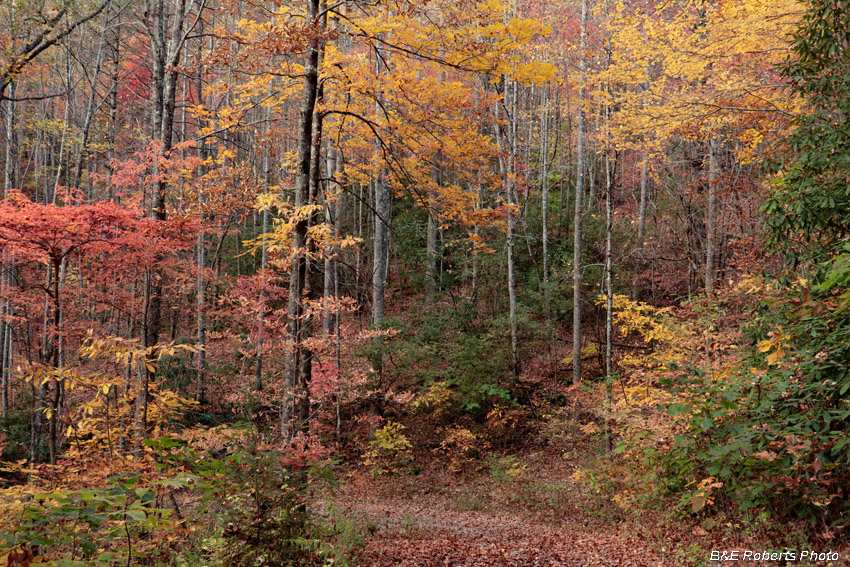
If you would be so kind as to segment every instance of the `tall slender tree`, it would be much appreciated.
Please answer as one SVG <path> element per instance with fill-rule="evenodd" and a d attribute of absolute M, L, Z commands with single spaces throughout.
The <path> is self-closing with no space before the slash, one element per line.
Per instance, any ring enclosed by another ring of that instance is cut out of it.
<path fill-rule="evenodd" d="M 583 194 L 585 186 L 585 160 L 586 112 L 585 107 L 587 100 L 587 56 L 588 0 L 582 0 L 581 11 L 580 52 L 579 105 L 577 123 L 577 144 L 576 148 L 577 162 L 575 194 L 573 280 L 573 383 L 581 382 L 582 376 L 582 286 L 583 210 Z"/>
<path fill-rule="evenodd" d="M 310 204 L 311 169 L 311 153 L 314 134 L 314 117 L 319 88 L 318 83 L 320 45 L 319 22 L 319 0 L 306 0 L 306 20 L 313 30 L 314 36 L 309 43 L 305 57 L 303 86 L 299 111 L 295 188 L 296 223 L 293 229 L 288 306 L 289 350 L 286 367 L 286 390 L 281 413 L 283 437 L 290 440 L 305 427 L 309 411 L 309 375 L 311 371 L 312 353 L 305 344 L 311 324 L 311 316 L 305 309 L 305 292 L 310 266 L 307 256 L 307 230 L 312 213 L 307 210 Z"/>

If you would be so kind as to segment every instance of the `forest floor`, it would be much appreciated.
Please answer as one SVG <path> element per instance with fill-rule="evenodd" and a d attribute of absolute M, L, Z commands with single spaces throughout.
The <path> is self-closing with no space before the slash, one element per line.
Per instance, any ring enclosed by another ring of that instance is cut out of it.
<path fill-rule="evenodd" d="M 619 533 L 616 528 L 604 531 L 567 525 L 546 525 L 517 515 L 479 511 L 458 511 L 456 504 L 449 502 L 436 502 L 432 499 L 376 500 L 359 502 L 351 507 L 357 515 L 374 526 L 374 535 L 367 540 L 357 564 L 367 567 L 416 567 L 439 566 L 494 567 L 542 567 L 615 566 L 648 567 L 668 565 L 659 552 L 649 547 L 634 535 Z"/>
<path fill-rule="evenodd" d="M 596 457 L 600 437 L 583 436 L 576 430 L 582 442 L 559 447 L 540 443 L 538 438 L 510 451 L 491 452 L 488 457 L 463 462 L 461 466 L 437 452 L 419 471 L 374 477 L 366 471 L 350 472 L 336 495 L 336 511 L 359 524 L 364 542 L 353 565 L 368 567 L 436 567 L 440 566 L 489 567 L 594 567 L 599 566 L 650 567 L 706 564 L 710 551 L 700 545 L 687 546 L 682 543 L 683 526 L 627 511 L 612 501 L 611 486 L 589 482 L 578 471 Z"/>
<path fill-rule="evenodd" d="M 506 411 L 497 419 L 478 420 L 433 409 L 396 414 L 413 449 L 412 459 L 379 475 L 363 463 L 363 453 L 369 449 L 364 432 L 353 433 L 345 450 L 347 463 L 338 470 L 341 485 L 326 503 L 337 515 L 356 525 L 361 540 L 350 565 L 360 567 L 716 567 L 741 564 L 712 562 L 712 551 L 809 549 L 841 551 L 841 559 L 850 558 L 850 543 L 827 540 L 803 522 L 774 522 L 764 515 L 747 521 L 733 503 L 723 499 L 693 514 L 676 494 L 661 498 L 651 487 L 658 480 L 647 471 L 639 472 L 622 456 L 609 453 L 603 429 L 606 422 L 593 408 L 601 407 L 601 387 L 565 387 L 541 362 L 532 377 L 522 380 L 523 409 Z M 798 561 L 786 564 L 827 566 L 850 565 L 844 561 L 813 563 Z M 446 444 L 450 431 L 467 432 L 471 436 Z M 759 562 L 766 567 L 785 563 Z"/>
<path fill-rule="evenodd" d="M 418 475 L 390 475 L 374 478 L 364 473 L 351 473 L 337 493 L 334 503 L 336 512 L 358 525 L 362 540 L 351 564 L 360 567 L 718 567 L 741 564 L 710 561 L 712 551 L 783 549 L 784 545 L 767 544 L 766 532 L 741 529 L 737 524 L 706 531 L 702 526 L 716 518 L 689 519 L 673 514 L 670 509 L 639 510 L 622 509 L 612 497 L 613 486 L 573 479 L 580 466 L 549 452 L 527 451 L 516 458 L 525 464 L 523 472 L 512 478 L 496 478 L 492 471 L 478 471 L 472 474 L 452 472 L 437 459 Z M 841 561 L 793 562 L 786 565 L 837 567 L 850 553 L 846 543 L 841 550 L 822 541 L 816 549 L 840 551 Z M 768 561 L 753 563 L 767 567 L 787 564 Z M 788 545 L 786 549 L 800 549 L 799 545 Z"/>
<path fill-rule="evenodd" d="M 655 501 L 650 507 L 626 505 L 627 499 L 620 497 L 633 481 L 626 477 L 614 478 L 617 468 L 605 453 L 602 433 L 584 431 L 578 423 L 551 417 L 548 426 L 561 432 L 557 440 L 545 431 L 546 423 L 524 441 L 501 447 L 486 446 L 477 457 L 458 462 L 439 450 L 422 448 L 428 435 L 434 437 L 435 427 L 408 432 L 418 438 L 420 448 L 412 466 L 376 477 L 363 467 L 349 468 L 332 502 L 336 513 L 357 525 L 361 546 L 354 552 L 353 567 L 716 567 L 741 564 L 711 562 L 711 551 L 783 549 L 800 549 L 810 537 L 790 525 L 749 527 L 729 516 L 714 514 L 689 516 L 674 512 L 674 502 Z M 846 541 L 840 550 L 826 540 L 814 543 L 816 549 L 840 551 L 842 560 L 850 556 Z M 812 562 L 796 561 L 787 565 L 834 567 L 848 562 Z M 772 567 L 783 563 L 763 562 L 757 564 Z"/>

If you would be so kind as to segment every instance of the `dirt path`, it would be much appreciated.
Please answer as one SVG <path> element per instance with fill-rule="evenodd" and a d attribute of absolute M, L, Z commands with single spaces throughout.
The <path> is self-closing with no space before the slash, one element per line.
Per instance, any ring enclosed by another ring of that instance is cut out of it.
<path fill-rule="evenodd" d="M 367 541 L 356 564 L 365 567 L 461 567 L 595 567 L 612 566 L 635 567 L 661 567 L 673 564 L 669 559 L 661 556 L 633 536 L 542 525 L 511 516 L 502 516 L 479 512 L 460 512 L 450 510 L 439 504 L 393 500 L 349 503 L 348 507 L 352 516 L 365 523 L 373 534 Z"/>

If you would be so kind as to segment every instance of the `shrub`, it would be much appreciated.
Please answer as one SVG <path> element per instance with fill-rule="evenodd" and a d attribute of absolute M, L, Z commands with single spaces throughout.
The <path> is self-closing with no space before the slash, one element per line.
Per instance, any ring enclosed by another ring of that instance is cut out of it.
<path fill-rule="evenodd" d="M 374 439 L 370 441 L 371 449 L 363 455 L 365 464 L 370 468 L 371 475 L 377 476 L 391 472 L 395 472 L 412 460 L 411 443 L 403 432 L 406 426 L 393 422 L 387 422 L 387 424 L 376 431 Z"/>

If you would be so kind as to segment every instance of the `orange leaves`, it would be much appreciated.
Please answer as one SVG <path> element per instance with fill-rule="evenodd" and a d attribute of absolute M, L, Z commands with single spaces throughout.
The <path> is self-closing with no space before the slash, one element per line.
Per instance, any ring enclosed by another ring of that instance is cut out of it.
<path fill-rule="evenodd" d="M 270 173 L 280 177 L 275 189 L 288 186 L 292 180 L 291 157 L 278 149 L 277 139 L 290 135 L 285 126 L 296 118 L 293 102 L 298 99 L 303 67 L 303 51 L 315 44 L 322 49 L 319 72 L 321 94 L 315 108 L 322 121 L 322 147 L 333 143 L 345 160 L 334 181 L 343 185 L 366 186 L 380 178 L 398 193 L 411 192 L 422 206 L 432 211 L 441 225 L 480 226 L 505 224 L 493 193 L 501 189 L 502 178 L 492 173 L 499 151 L 489 135 L 498 119 L 491 114 L 500 98 L 488 83 L 506 75 L 523 84 L 547 82 L 555 76 L 555 67 L 528 57 L 531 41 L 551 30 L 535 20 L 512 16 L 510 6 L 497 0 L 435 0 L 427 3 L 389 2 L 355 8 L 346 3 L 329 6 L 326 30 L 305 20 L 299 11 L 279 3 L 239 7 L 238 16 L 216 32 L 221 43 L 205 59 L 210 68 L 225 71 L 210 87 L 211 98 L 225 101 L 213 111 L 208 104 L 195 106 L 194 114 L 205 122 L 198 133 L 207 137 L 219 132 L 251 132 L 276 165 Z M 231 180 L 257 178 L 249 170 L 238 170 L 238 157 L 205 164 L 210 170 L 203 178 L 186 184 L 186 201 L 210 208 L 218 195 L 227 193 L 252 206 L 258 188 L 243 180 L 233 192 Z M 287 243 L 290 218 L 265 243 L 281 247 Z M 331 242 L 326 229 L 316 228 L 310 236 L 314 242 Z M 354 241 L 332 243 L 334 247 L 356 245 Z M 434 177 L 437 170 L 442 172 L 439 183 Z"/>
<path fill-rule="evenodd" d="M 695 513 L 714 503 L 714 498 L 712 495 L 712 491 L 723 487 L 723 483 L 715 480 L 711 475 L 699 482 L 697 488 L 690 498 L 691 511 Z"/>

